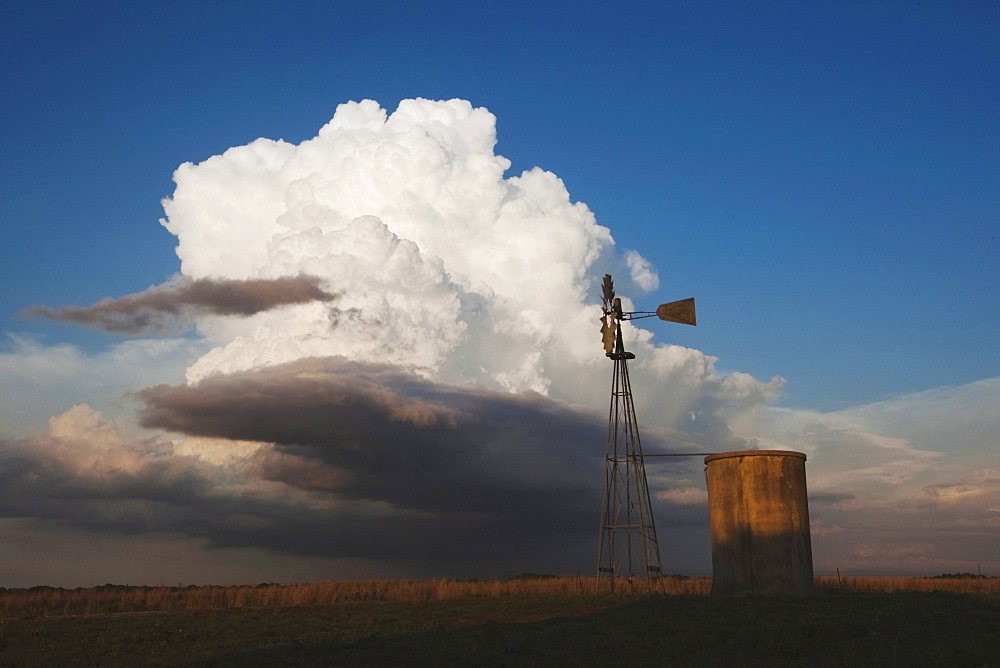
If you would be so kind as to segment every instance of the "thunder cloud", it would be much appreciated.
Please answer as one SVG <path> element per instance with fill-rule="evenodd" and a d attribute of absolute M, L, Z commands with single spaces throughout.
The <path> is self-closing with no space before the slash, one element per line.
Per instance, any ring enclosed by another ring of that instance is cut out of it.
<path fill-rule="evenodd" d="M 143 292 L 81 308 L 31 308 L 35 314 L 130 334 L 171 332 L 196 323 L 200 346 L 169 381 L 128 393 L 136 414 L 110 418 L 80 404 L 51 419 L 45 434 L 0 442 L 0 515 L 62 524 L 106 534 L 189 536 L 216 548 L 254 548 L 308 558 L 353 559 L 414 577 L 507 575 L 528 570 L 566 573 L 593 569 L 610 372 L 598 332 L 600 278 L 609 271 L 627 302 L 657 288 L 661 278 L 641 254 L 619 247 L 585 204 L 573 201 L 560 178 L 538 167 L 507 177 L 510 161 L 495 153 L 496 118 L 466 101 L 404 100 L 392 115 L 370 100 L 342 105 L 315 137 L 299 144 L 261 139 L 178 169 L 162 223 L 176 237 L 181 278 Z M 937 505 L 942 526 L 955 524 L 945 510 L 976 494 L 996 496 L 996 476 L 943 476 L 926 492 L 912 485 L 940 459 L 918 434 L 888 438 L 866 414 L 769 410 L 784 381 L 717 371 L 715 357 L 688 348 L 657 343 L 651 332 L 628 324 L 623 335 L 639 361 L 631 373 L 645 452 L 704 452 L 755 447 L 800 449 L 810 456 L 811 490 L 817 493 L 818 542 L 853 540 L 850 514 L 901 489 L 886 508 L 913 508 L 915 495 Z M 667 569 L 694 570 L 706 562 L 707 540 L 700 460 L 666 458 L 647 464 Z M 55 374 L 75 353 L 65 350 L 55 365 L 40 350 L 32 366 Z M 997 390 L 991 386 L 974 395 L 986 406 Z M 165 340 L 127 341 L 146 349 Z"/>
<path fill-rule="evenodd" d="M 210 349 L 188 367 L 184 384 L 158 385 L 129 393 L 141 405 L 133 419 L 111 420 L 81 405 L 51 420 L 48 434 L 14 442 L 0 459 L 3 515 L 57 519 L 109 533 L 179 532 L 221 547 L 258 547 L 295 554 L 412 564 L 414 574 L 478 572 L 532 556 L 516 568 L 563 571 L 589 568 L 598 514 L 609 366 L 599 342 L 597 288 L 605 271 L 615 273 L 620 294 L 637 297 L 659 285 L 655 269 L 637 252 L 620 250 L 586 205 L 573 201 L 559 177 L 538 167 L 508 178 L 509 160 L 495 153 L 496 118 L 462 100 L 405 100 L 391 116 L 374 101 L 343 104 L 316 137 L 297 145 L 263 139 L 177 170 L 162 224 L 178 238 L 181 279 L 145 292 L 85 308 L 35 309 L 35 313 L 127 333 L 166 332 L 191 318 Z M 653 343 L 648 332 L 629 326 L 624 336 L 645 362 L 633 375 L 647 451 L 695 450 L 722 444 L 747 446 L 728 424 L 774 396 L 783 382 L 716 374 L 714 359 L 696 350 Z M 661 511 L 690 484 L 662 474 L 697 467 L 666 459 L 650 469 L 652 490 L 659 493 Z M 687 521 L 683 504 L 667 520 Z"/>
<path fill-rule="evenodd" d="M 174 437 L 138 438 L 81 405 L 51 422 L 49 435 L 16 443 L 0 461 L 0 506 L 5 512 L 64 520 L 89 529 L 115 532 L 174 531 L 203 536 L 219 547 L 262 547 L 302 555 L 407 561 L 428 571 L 445 566 L 455 572 L 475 572 L 534 549 L 578 567 L 577 556 L 588 553 L 598 504 L 599 459 L 592 455 L 602 447 L 603 415 L 571 408 L 532 392 L 520 395 L 437 384 L 389 366 L 328 357 L 205 379 L 196 385 L 158 386 L 138 392 L 140 426 L 170 432 Z M 191 450 L 230 443 L 230 456 L 213 462 Z"/>

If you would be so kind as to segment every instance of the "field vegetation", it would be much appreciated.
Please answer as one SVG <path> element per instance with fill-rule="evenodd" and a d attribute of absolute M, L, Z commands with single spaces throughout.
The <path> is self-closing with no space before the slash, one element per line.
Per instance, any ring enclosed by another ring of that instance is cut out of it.
<path fill-rule="evenodd" d="M 583 596 L 597 592 L 596 578 L 542 576 L 526 574 L 513 579 L 502 581 L 467 580 L 395 581 L 348 581 L 282 585 L 268 583 L 250 586 L 129 587 L 109 584 L 93 588 L 71 590 L 47 587 L 0 590 L 0 615 L 7 617 L 24 617 L 84 615 L 132 612 L 162 612 L 268 608 L 298 606 L 327 606 L 360 601 L 423 602 L 479 598 L 541 597 Z M 708 594 L 711 587 L 710 578 L 663 577 L 653 590 L 671 594 Z M 644 582 L 632 584 L 631 593 L 645 593 L 649 591 Z"/>
<path fill-rule="evenodd" d="M 610 593 L 606 580 L 600 585 L 594 577 L 557 577 L 526 574 L 509 580 L 352 581 L 293 584 L 284 585 L 271 583 L 242 586 L 132 586 L 107 584 L 92 588 L 67 589 L 41 586 L 28 589 L 0 589 L 0 619 L 11 619 L 149 612 L 190 612 L 220 610 L 277 608 L 301 606 L 328 606 L 361 601 L 410 602 L 444 601 L 472 598 L 568 597 Z M 946 592 L 1000 597 L 1000 578 L 982 578 L 957 574 L 950 577 L 888 577 L 818 576 L 815 580 L 818 591 L 877 592 Z M 673 595 L 711 595 L 711 578 L 673 575 L 662 577 L 650 588 L 643 582 L 618 585 L 614 594 L 625 597 L 654 594 Z"/>
<path fill-rule="evenodd" d="M 757 596 L 726 598 L 710 596 L 711 579 L 669 576 L 651 591 L 637 585 L 598 592 L 594 578 L 525 576 L 506 581 L 338 582 L 283 585 L 142 587 L 110 585 L 74 590 L 46 587 L 0 590 L 0 665 L 98 664 L 107 665 L 369 664 L 374 665 L 827 665 L 1000 665 L 1000 579 L 959 576 L 931 578 L 817 577 L 817 593 L 807 597 Z"/>

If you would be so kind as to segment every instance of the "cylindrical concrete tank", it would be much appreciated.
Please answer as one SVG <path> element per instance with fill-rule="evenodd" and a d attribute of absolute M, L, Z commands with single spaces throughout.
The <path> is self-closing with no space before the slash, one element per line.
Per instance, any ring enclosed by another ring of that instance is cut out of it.
<path fill-rule="evenodd" d="M 768 450 L 752 450 L 714 454 L 705 458 L 713 561 L 713 593 L 719 595 L 736 595 L 762 593 L 806 594 L 813 589 L 813 572 L 805 471 L 806 454 L 790 451 Z"/>

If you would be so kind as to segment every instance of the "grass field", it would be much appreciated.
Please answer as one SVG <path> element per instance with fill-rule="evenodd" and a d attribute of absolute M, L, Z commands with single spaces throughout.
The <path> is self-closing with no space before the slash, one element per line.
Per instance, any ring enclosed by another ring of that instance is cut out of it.
<path fill-rule="evenodd" d="M 107 587 L 72 590 L 49 589 L 0 590 L 0 665 L 233 665 L 256 664 L 307 665 L 624 665 L 755 666 L 759 665 L 1000 666 L 1000 579 L 838 578 L 819 578 L 817 594 L 802 598 L 757 596 L 738 598 L 710 597 L 707 579 L 670 578 L 659 593 L 593 594 L 593 581 L 586 578 L 523 579 L 505 582 L 356 582 L 246 587 Z"/>

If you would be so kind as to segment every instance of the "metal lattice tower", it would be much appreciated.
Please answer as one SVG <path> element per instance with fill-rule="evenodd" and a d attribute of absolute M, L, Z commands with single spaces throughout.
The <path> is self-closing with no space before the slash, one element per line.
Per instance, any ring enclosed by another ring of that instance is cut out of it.
<path fill-rule="evenodd" d="M 598 584 L 607 577 L 613 592 L 617 578 L 626 578 L 631 584 L 637 576 L 649 584 L 661 575 L 661 559 L 645 472 L 644 459 L 635 412 L 628 370 L 628 360 L 636 358 L 633 353 L 625 351 L 622 339 L 621 321 L 654 316 L 664 320 L 695 325 L 694 299 L 688 299 L 661 305 L 656 312 L 623 312 L 620 298 L 615 298 L 611 275 L 605 275 L 603 287 L 603 302 L 602 333 L 606 354 L 614 363 L 604 471 L 604 495 L 598 545 Z"/>
<path fill-rule="evenodd" d="M 634 359 L 634 354 L 622 351 L 609 354 L 614 361 L 614 370 L 605 459 L 604 494 L 599 545 L 598 578 L 611 577 L 613 586 L 615 577 L 627 577 L 630 581 L 636 576 L 647 578 L 658 577 L 661 571 L 660 554 L 647 484 L 642 450 L 634 408 L 628 371 L 628 359 Z"/>

